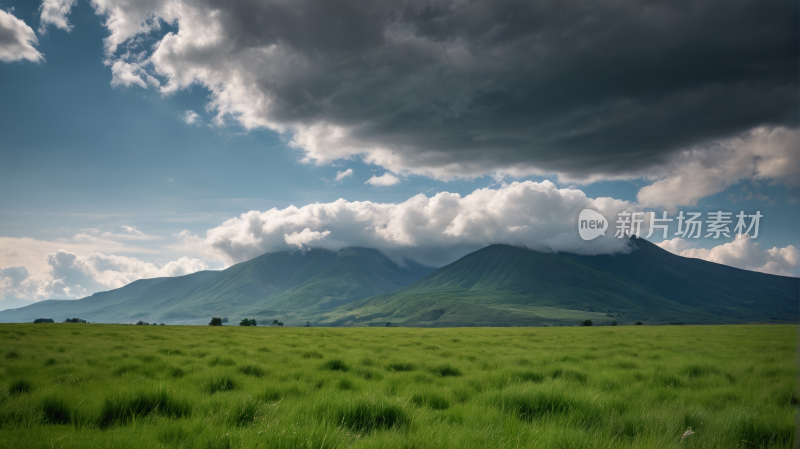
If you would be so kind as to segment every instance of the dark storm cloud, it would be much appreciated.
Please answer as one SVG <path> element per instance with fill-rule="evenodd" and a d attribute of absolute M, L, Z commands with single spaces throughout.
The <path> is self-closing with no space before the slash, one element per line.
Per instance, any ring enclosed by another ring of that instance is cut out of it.
<path fill-rule="evenodd" d="M 190 42 L 203 34 L 198 20 L 172 13 L 161 13 L 168 20 L 177 20 L 184 34 L 163 42 L 152 61 L 157 71 L 180 88 L 197 81 L 213 90 L 217 108 L 249 127 L 263 126 L 294 131 L 296 145 L 306 151 L 309 159 L 325 161 L 362 153 L 367 160 L 397 171 L 405 170 L 442 177 L 503 172 L 559 173 L 574 178 L 627 176 L 645 173 L 665 162 L 676 151 L 766 125 L 797 127 L 798 116 L 798 18 L 796 1 L 553 1 L 531 2 L 509 1 L 436 2 L 323 0 L 293 1 L 212 1 L 193 5 L 219 27 L 213 45 Z M 266 100 L 249 102 L 248 95 L 226 95 L 239 89 Z M 247 80 L 220 96 L 230 80 Z"/>

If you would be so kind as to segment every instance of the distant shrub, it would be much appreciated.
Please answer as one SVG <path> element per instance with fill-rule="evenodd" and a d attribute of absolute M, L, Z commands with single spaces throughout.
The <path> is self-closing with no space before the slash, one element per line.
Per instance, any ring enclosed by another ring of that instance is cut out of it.
<path fill-rule="evenodd" d="M 612 321 L 611 325 L 613 326 L 617 326 L 617 322 L 615 321 L 616 320 Z"/>
<path fill-rule="evenodd" d="M 223 322 L 222 319 L 223 318 L 216 317 L 212 317 L 209 323 L 210 326 L 221 326 Z"/>
<path fill-rule="evenodd" d="M 35 319 L 33 323 L 35 324 L 40 323 L 54 323 L 54 320 L 50 318 L 38 318 L 40 319 Z"/>
<path fill-rule="evenodd" d="M 360 377 L 367 380 L 371 380 L 373 379 L 378 380 L 382 380 L 383 376 L 379 373 L 366 368 L 362 368 L 357 370 L 356 374 Z"/>
<path fill-rule="evenodd" d="M 154 392 L 135 392 L 126 396 L 111 397 L 105 400 L 98 422 L 99 427 L 103 428 L 119 424 L 124 424 L 136 418 L 142 418 L 152 414 L 172 418 L 188 417 L 191 413 L 191 405 L 175 399 L 164 390 L 159 390 Z"/>
<path fill-rule="evenodd" d="M 442 377 L 454 376 L 460 376 L 462 375 L 461 371 L 454 367 L 448 364 L 444 364 L 434 369 L 435 373 Z"/>
<path fill-rule="evenodd" d="M 450 408 L 450 401 L 444 396 L 435 392 L 426 392 L 422 393 L 418 393 L 411 396 L 411 402 L 418 407 L 424 406 L 436 410 L 444 410 Z"/>
<path fill-rule="evenodd" d="M 350 429 L 361 432 L 369 432 L 380 429 L 387 429 L 400 426 L 409 420 L 409 416 L 400 405 L 394 404 L 383 398 L 370 398 L 338 404 L 334 409 L 334 422 L 341 424 Z"/>
<path fill-rule="evenodd" d="M 134 324 L 139 325 L 149 325 L 150 323 L 145 322 L 141 320 Z"/>
<path fill-rule="evenodd" d="M 391 371 L 400 372 L 405 372 L 412 371 L 416 368 L 414 364 L 406 362 L 395 362 L 387 365 L 387 369 Z"/>
<path fill-rule="evenodd" d="M 9 389 L 9 394 L 17 394 L 28 393 L 32 388 L 31 383 L 23 378 L 18 380 L 14 381 L 10 384 Z"/>
<path fill-rule="evenodd" d="M 335 371 L 341 371 L 345 372 L 348 371 L 348 368 L 343 361 L 336 359 L 332 359 L 334 360 L 330 360 L 323 364 L 323 368 L 328 370 Z"/>
<path fill-rule="evenodd" d="M 258 415 L 261 410 L 261 403 L 248 395 L 245 399 L 243 404 L 228 414 L 228 420 L 230 424 L 241 427 L 254 424 Z"/>
<path fill-rule="evenodd" d="M 637 325 L 643 325 L 642 321 L 638 321 L 634 324 Z"/>
<path fill-rule="evenodd" d="M 177 379 L 181 378 L 185 376 L 185 371 L 179 367 L 172 367 L 170 370 L 170 376 L 173 378 Z"/>
<path fill-rule="evenodd" d="M 550 372 L 551 379 L 556 379 L 560 378 L 573 381 L 576 381 L 584 385 L 587 382 L 588 378 L 585 374 L 577 371 L 558 368 Z"/>
<path fill-rule="evenodd" d="M 566 414 L 572 409 L 580 405 L 561 393 L 551 392 L 537 392 L 525 391 L 520 394 L 516 394 L 509 392 L 502 394 L 498 399 L 497 404 L 500 409 L 506 412 L 516 416 L 522 420 L 530 422 L 538 418 L 543 418 L 548 416 Z"/>
<path fill-rule="evenodd" d="M 203 387 L 203 391 L 207 393 L 212 394 L 223 391 L 230 391 L 236 389 L 238 385 L 236 381 L 231 377 L 226 375 L 219 377 L 215 377 L 207 381 Z"/>
<path fill-rule="evenodd" d="M 244 374 L 256 377 L 262 377 L 266 374 L 264 370 L 258 366 L 254 365 L 246 365 L 239 368 L 239 371 Z"/>
<path fill-rule="evenodd" d="M 251 323 L 249 319 L 248 318 L 244 318 L 239 324 L 241 326 L 251 326 Z"/>
<path fill-rule="evenodd" d="M 529 371 L 525 371 L 523 372 L 517 373 L 515 377 L 521 381 L 526 382 L 539 383 L 545 381 L 545 376 L 540 373 Z"/>
<path fill-rule="evenodd" d="M 351 379 L 345 378 L 346 379 L 342 379 L 336 384 L 337 389 L 345 391 L 351 391 L 356 389 L 355 385 Z"/>
<path fill-rule="evenodd" d="M 68 424 L 72 419 L 72 411 L 63 399 L 56 397 L 46 397 L 40 404 L 42 415 L 42 421 L 46 424 Z"/>
<path fill-rule="evenodd" d="M 77 318 L 68 318 L 63 322 L 68 323 L 87 323 L 87 321 L 83 319 Z"/>
<path fill-rule="evenodd" d="M 208 364 L 213 367 L 218 365 L 225 366 L 234 366 L 236 363 L 232 358 L 215 356 L 215 357 L 210 360 L 209 360 Z"/>
<path fill-rule="evenodd" d="M 584 326 L 592 326 L 593 323 L 591 319 L 589 319 L 581 322 L 581 325 Z"/>

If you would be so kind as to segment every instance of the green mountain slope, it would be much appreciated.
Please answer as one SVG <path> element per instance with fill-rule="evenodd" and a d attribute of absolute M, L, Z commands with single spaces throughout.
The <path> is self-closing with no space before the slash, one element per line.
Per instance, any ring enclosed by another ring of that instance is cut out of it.
<path fill-rule="evenodd" d="M 718 317 L 725 317 L 723 321 L 737 320 L 745 322 L 783 320 L 800 321 L 800 305 L 798 301 L 800 293 L 800 279 L 749 271 L 697 259 L 687 258 L 675 255 L 646 240 L 633 237 L 632 241 L 635 250 L 625 255 L 578 256 L 568 255 L 572 259 L 607 271 L 653 289 L 664 297 L 684 305 L 702 309 L 713 315 L 692 321 L 716 322 Z"/>
<path fill-rule="evenodd" d="M 352 302 L 355 297 L 359 299 L 399 289 L 431 273 L 435 269 L 407 261 L 405 267 L 400 267 L 377 250 L 358 247 L 342 249 L 336 256 L 322 271 L 302 284 L 287 290 L 283 293 L 258 304 L 259 307 L 283 310 L 299 309 L 313 307 L 320 309 L 326 309 Z"/>
<path fill-rule="evenodd" d="M 77 317 L 94 322 L 134 322 L 138 321 L 178 323 L 205 323 L 212 316 L 249 316 L 262 319 L 287 316 L 281 311 L 288 310 L 311 316 L 317 311 L 401 288 L 430 273 L 435 269 L 412 263 L 400 267 L 376 250 L 361 248 L 347 248 L 337 252 L 321 249 L 305 251 L 267 253 L 252 260 L 235 265 L 223 271 L 206 271 L 178 277 L 140 280 L 121 288 L 74 301 L 54 300 L 44 301 L 22 308 L 0 312 L 0 322 L 28 322 L 38 318 L 52 318 L 57 321 Z"/>
<path fill-rule="evenodd" d="M 800 280 L 740 270 L 725 266 L 675 256 L 648 242 L 634 241 L 638 249 L 628 254 L 613 256 L 572 256 L 545 253 L 504 245 L 493 245 L 470 254 L 401 290 L 369 298 L 331 311 L 322 319 L 321 323 L 380 325 L 387 322 L 420 326 L 573 324 L 586 318 L 600 323 L 615 320 L 625 323 L 641 320 L 650 322 L 721 323 L 770 321 L 775 319 L 797 321 Z"/>

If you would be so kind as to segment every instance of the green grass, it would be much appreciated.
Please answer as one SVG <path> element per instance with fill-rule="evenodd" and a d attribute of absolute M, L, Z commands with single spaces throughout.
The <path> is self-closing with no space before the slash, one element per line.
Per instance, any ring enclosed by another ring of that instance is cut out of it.
<path fill-rule="evenodd" d="M 0 325 L 0 447 L 127 448 L 473 448 L 643 448 L 788 448 L 794 444 L 794 410 L 800 398 L 794 386 L 796 330 L 793 326 L 633 326 L 553 328 L 256 328 L 56 324 L 50 325 Z M 681 436 L 690 427 L 695 433 L 681 442 Z"/>

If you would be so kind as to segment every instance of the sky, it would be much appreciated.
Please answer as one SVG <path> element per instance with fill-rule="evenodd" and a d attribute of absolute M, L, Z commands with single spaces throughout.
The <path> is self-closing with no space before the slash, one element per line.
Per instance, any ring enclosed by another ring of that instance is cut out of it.
<path fill-rule="evenodd" d="M 269 251 L 362 246 L 378 248 L 391 257 L 440 267 L 491 243 L 509 243 L 544 251 L 596 254 L 630 252 L 629 242 L 614 235 L 622 213 L 642 213 L 642 238 L 648 233 L 652 216 L 671 218 L 666 237 L 659 228 L 647 239 L 676 254 L 783 276 L 800 276 L 800 38 L 797 2 L 749 0 L 682 2 L 463 1 L 237 0 L 47 0 L 0 2 L 0 311 L 47 299 L 77 299 L 143 278 L 181 275 L 204 269 L 222 269 Z M 606 234 L 587 242 L 579 237 L 577 218 L 583 209 L 597 210 L 609 223 Z M 678 215 L 697 211 L 704 226 L 699 238 L 678 230 Z M 713 212 L 730 212 L 727 236 L 708 232 Z M 740 212 L 749 230 L 734 232 Z M 759 230 L 749 226 L 758 214 Z"/>

